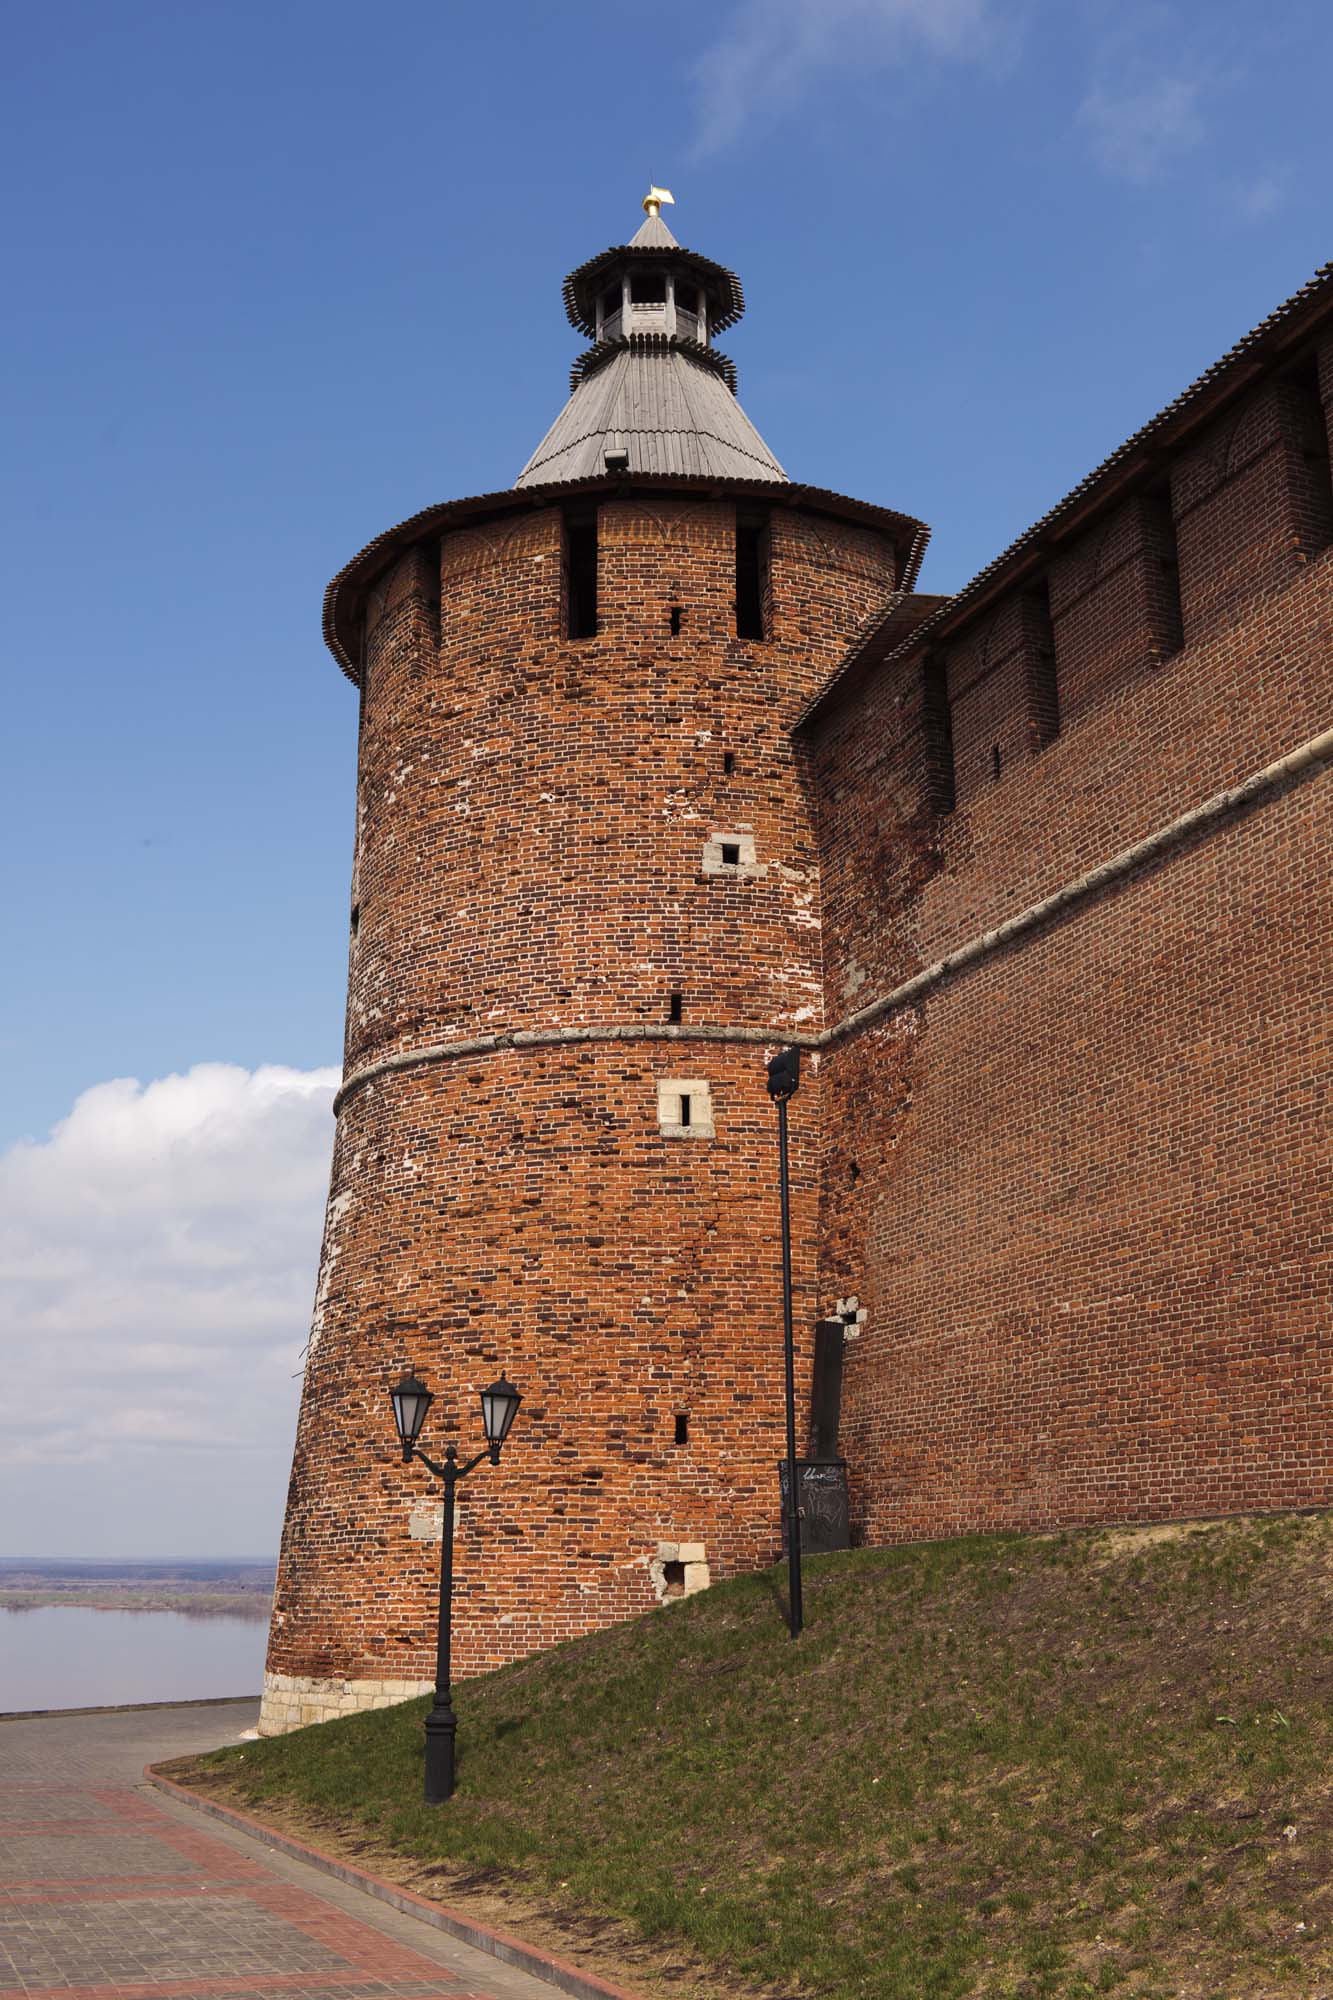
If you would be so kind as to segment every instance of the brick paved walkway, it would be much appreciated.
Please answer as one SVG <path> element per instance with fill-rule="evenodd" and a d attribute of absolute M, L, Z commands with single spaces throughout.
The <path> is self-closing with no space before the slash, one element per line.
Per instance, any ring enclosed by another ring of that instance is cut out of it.
<path fill-rule="evenodd" d="M 0 1722 L 0 1993 L 39 2000 L 263 2000 L 550 2000 L 554 1989 L 239 1833 L 204 1821 L 139 1783 L 144 1762 L 218 1746 L 253 1725 L 258 1704 Z"/>

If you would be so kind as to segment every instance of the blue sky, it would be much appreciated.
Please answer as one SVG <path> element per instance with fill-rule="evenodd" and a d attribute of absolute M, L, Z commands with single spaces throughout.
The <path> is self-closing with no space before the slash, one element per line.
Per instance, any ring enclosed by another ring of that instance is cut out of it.
<path fill-rule="evenodd" d="M 2 739 L 8 975 L 0 989 L 0 1148 L 19 1192 L 42 1182 L 40 1277 L 11 1295 L 7 1335 L 22 1351 L 77 1339 L 88 1310 L 58 1296 L 60 1159 L 96 1213 L 114 1212 L 115 1131 L 137 1159 L 172 1133 L 226 1130 L 220 1156 L 244 1177 L 248 1129 L 286 1164 L 289 1250 L 270 1243 L 272 1285 L 251 1303 L 271 1385 L 291 1379 L 317 1246 L 328 1125 L 308 1115 L 340 1054 L 356 703 L 319 640 L 319 600 L 329 575 L 374 532 L 435 500 L 508 486 L 560 404 L 576 343 L 559 306 L 563 272 L 634 229 L 650 178 L 674 189 L 676 235 L 741 271 L 750 311 L 728 338 L 747 410 L 793 476 L 924 515 L 934 526 L 922 587 L 954 589 L 1329 256 L 1331 10 L 1318 4 L 1079 4 L 1079 0 L 680 0 L 668 10 L 591 4 L 358 8 L 332 0 L 55 1 L 10 14 L 0 136 L 10 203 L 3 352 L 7 727 Z M 234 1537 L 203 1517 L 220 1472 L 201 1433 L 161 1448 L 195 1452 L 200 1513 L 183 1513 L 170 1553 L 271 1546 L 291 1417 L 279 1399 L 271 1421 L 238 1404 L 233 1432 L 263 1464 L 235 1477 Z M 127 1271 L 100 1352 L 103 1370 L 152 1283 Z M 148 1552 L 148 1518 L 136 1500 L 106 1534 Z M 184 1094 L 152 1099 L 150 1085 L 197 1068 L 198 1130 Z M 216 1208 L 159 1223 L 171 1243 L 218 1228 Z M 256 1219 L 230 1196 L 222 1202 L 233 1257 Z M 184 1334 L 142 1373 L 194 1367 Z M 154 1434 L 147 1388 L 127 1436 Z M 75 1500 L 57 1535 L 81 1549 Z M 46 1137 L 93 1090 L 72 1132 Z"/>

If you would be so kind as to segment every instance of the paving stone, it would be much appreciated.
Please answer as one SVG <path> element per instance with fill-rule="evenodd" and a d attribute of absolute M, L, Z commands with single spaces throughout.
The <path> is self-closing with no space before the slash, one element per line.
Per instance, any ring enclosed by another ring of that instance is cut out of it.
<path fill-rule="evenodd" d="M 301 2000 L 549 2000 L 552 1988 L 241 1834 L 203 1819 L 141 1785 L 143 1762 L 215 1747 L 255 1724 L 258 1704 L 46 1718 L 0 1724 L 0 1994 L 37 2000 L 267 2000 L 298 1994 Z"/>

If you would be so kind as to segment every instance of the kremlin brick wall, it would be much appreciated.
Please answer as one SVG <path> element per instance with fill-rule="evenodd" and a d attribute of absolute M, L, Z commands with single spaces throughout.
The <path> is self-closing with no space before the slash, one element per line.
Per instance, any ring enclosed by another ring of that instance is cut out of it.
<path fill-rule="evenodd" d="M 1333 1401 L 1328 1342 L 1333 1200 L 1328 1133 L 1333 853 L 1325 776 L 1260 801 L 930 991 L 920 1004 L 834 1046 L 823 1059 L 822 1289 L 855 1289 L 869 1317 L 847 1354 L 843 1430 L 857 1531 L 868 1543 L 1333 1502 Z M 1333 660 L 1333 499 L 1327 476 L 1333 345 L 1323 346 L 1320 407 L 1309 374 L 1257 388 L 1163 468 L 1158 490 L 1125 498 L 1050 561 L 1044 577 L 1049 659 L 1036 658 L 1030 577 L 932 646 L 924 640 L 819 709 L 801 734 L 806 783 L 819 834 L 828 1025 L 1328 728 Z M 939 722 L 928 697 L 946 688 L 956 799 L 952 812 L 934 809 Z M 1040 705 L 1054 669 L 1055 721 Z"/>
<path fill-rule="evenodd" d="M 1178 833 L 1150 861 L 1086 885 L 1087 874 L 1328 730 L 1333 654 L 1333 339 L 1324 336 L 1107 490 L 972 601 L 908 598 L 907 521 L 775 484 L 768 504 L 764 639 L 736 637 L 737 517 L 759 506 L 751 485 L 597 481 L 568 500 L 597 523 L 598 635 L 570 640 L 567 523 L 557 496 L 534 489 L 389 547 L 365 595 L 345 1082 L 271 1636 L 265 1731 L 399 1698 L 432 1680 L 440 1523 L 437 1482 L 398 1453 L 387 1388 L 411 1364 L 437 1393 L 422 1447 L 479 1448 L 478 1390 L 503 1366 L 525 1399 L 499 1468 L 483 1464 L 459 1491 L 454 1635 L 460 1677 L 504 1663 L 776 1558 L 783 1409 L 775 1134 L 763 1058 L 789 1040 L 809 1051 L 791 1112 L 798 1383 L 808 1393 L 815 1322 L 855 1295 L 862 1317 L 846 1344 L 841 1435 L 856 1538 L 867 1543 L 1333 1504 L 1328 972 L 1333 944 L 1327 762 Z M 869 1004 L 1074 882 L 1078 899 L 856 1025 Z"/>

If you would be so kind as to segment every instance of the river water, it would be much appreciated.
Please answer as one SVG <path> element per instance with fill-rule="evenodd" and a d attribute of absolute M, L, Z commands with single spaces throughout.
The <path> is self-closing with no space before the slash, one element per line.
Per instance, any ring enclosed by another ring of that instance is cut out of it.
<path fill-rule="evenodd" d="M 267 1636 L 267 1620 L 192 1616 L 178 1612 L 130 1612 L 56 1606 L 0 1611 L 0 1711 L 109 1705 L 259 1694 Z"/>

